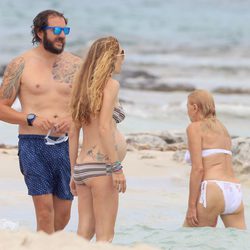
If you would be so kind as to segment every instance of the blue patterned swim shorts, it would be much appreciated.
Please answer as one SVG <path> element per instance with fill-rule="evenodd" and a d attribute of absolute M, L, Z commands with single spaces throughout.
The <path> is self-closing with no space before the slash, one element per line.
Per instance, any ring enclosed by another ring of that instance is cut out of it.
<path fill-rule="evenodd" d="M 28 135 L 20 134 L 19 137 L 18 150 L 20 169 L 24 177 L 28 190 L 28 194 L 33 196 L 35 195 L 52 194 L 56 196 L 61 199 L 68 200 L 73 200 L 73 196 L 70 191 L 70 187 L 69 187 L 71 171 L 70 170 L 70 163 L 69 156 L 68 141 L 59 144 L 53 145 L 45 145 L 45 135 Z"/>

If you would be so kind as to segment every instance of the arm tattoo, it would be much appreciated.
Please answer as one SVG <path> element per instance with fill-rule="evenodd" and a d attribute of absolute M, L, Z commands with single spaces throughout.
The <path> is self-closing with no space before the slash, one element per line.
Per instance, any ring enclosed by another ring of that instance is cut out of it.
<path fill-rule="evenodd" d="M 53 65 L 52 70 L 53 79 L 62 83 L 64 83 L 69 84 L 73 82 L 74 77 L 76 73 L 80 67 L 80 63 L 78 61 L 74 61 L 66 56 L 65 58 L 61 57 L 58 57 L 58 58 Z"/>
<path fill-rule="evenodd" d="M 23 58 L 21 57 L 11 62 L 7 68 L 4 74 L 3 83 L 3 85 L 1 86 L 3 89 L 1 96 L 1 99 L 9 99 L 13 97 L 13 93 L 15 96 L 14 95 L 15 99 L 17 95 L 19 90 L 20 84 L 20 79 L 23 72 L 25 63 Z"/>

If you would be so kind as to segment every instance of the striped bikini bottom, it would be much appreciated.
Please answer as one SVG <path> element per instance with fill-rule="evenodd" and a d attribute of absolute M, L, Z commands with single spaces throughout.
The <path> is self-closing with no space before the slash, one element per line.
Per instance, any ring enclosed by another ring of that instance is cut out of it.
<path fill-rule="evenodd" d="M 73 175 L 74 182 L 77 184 L 84 184 L 85 180 L 86 180 L 93 177 L 104 176 L 108 176 L 112 174 L 112 168 L 111 166 L 104 163 L 96 163 L 92 162 L 94 163 L 89 163 L 77 164 L 74 166 Z"/>

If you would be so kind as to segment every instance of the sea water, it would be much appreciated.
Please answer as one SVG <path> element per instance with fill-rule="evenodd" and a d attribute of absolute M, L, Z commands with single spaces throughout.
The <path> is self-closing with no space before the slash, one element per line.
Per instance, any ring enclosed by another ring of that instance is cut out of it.
<path fill-rule="evenodd" d="M 170 84 L 180 84 L 213 90 L 219 87 L 250 89 L 250 34 L 248 24 L 250 20 L 250 1 L 224 0 L 219 1 L 215 0 L 139 0 L 135 1 L 131 0 L 90 1 L 84 0 L 63 1 L 53 0 L 35 1 L 29 0 L 17 1 L 1 0 L 0 7 L 0 25 L 1 29 L 0 50 L 0 66 L 6 65 L 10 60 L 24 51 L 32 47 L 30 29 L 33 19 L 38 12 L 47 9 L 56 9 L 64 13 L 69 20 L 71 32 L 67 39 L 66 49 L 79 55 L 83 54 L 94 39 L 102 36 L 113 35 L 119 39 L 126 53 L 122 76 L 126 75 L 126 71 L 136 71 L 141 70 L 156 77 L 155 81 L 146 78 L 146 85 L 158 83 Z M 147 92 L 140 90 L 127 90 L 123 88 L 120 97 L 126 101 L 123 105 L 127 114 L 127 118 L 120 128 L 124 133 L 163 130 L 177 131 L 184 132 L 189 122 L 186 113 L 187 93 L 173 92 Z M 249 136 L 248 126 L 250 115 L 249 94 L 236 94 L 232 95 L 224 94 L 216 94 L 215 98 L 218 117 L 226 126 L 231 134 L 237 136 Z M 0 122 L 0 143 L 17 145 L 17 126 Z M 132 79 L 136 86 L 140 78 Z M 20 105 L 16 104 L 15 108 L 20 109 Z"/>
<path fill-rule="evenodd" d="M 185 133 L 185 130 L 189 123 L 189 120 L 187 114 L 187 97 L 188 93 L 182 92 L 172 92 L 168 93 L 160 92 L 126 89 L 122 89 L 120 95 L 120 99 L 126 113 L 126 118 L 122 123 L 118 125 L 119 129 L 125 134 L 143 132 L 167 131 Z M 232 136 L 238 136 L 249 137 L 250 104 L 250 95 L 230 95 L 214 94 L 216 104 L 217 116 L 224 124 Z M 0 121 L 0 144 L 2 143 L 12 145 L 17 145 L 18 138 L 17 140 L 18 129 L 17 125 L 11 125 Z M 15 109 L 20 110 L 20 105 L 17 101 L 14 105 Z"/>
<path fill-rule="evenodd" d="M 87 49 L 93 40 L 102 36 L 112 35 L 117 37 L 125 50 L 126 56 L 124 69 L 136 70 L 141 69 L 158 77 L 160 82 L 190 84 L 200 87 L 210 89 L 223 86 L 229 87 L 250 88 L 250 34 L 248 25 L 250 21 L 250 0 L 184 0 L 125 0 L 94 1 L 82 0 L 63 1 L 55 0 L 34 1 L 30 0 L 15 1 L 1 0 L 0 5 L 0 25 L 1 29 L 0 50 L 0 65 L 6 65 L 12 58 L 32 47 L 30 29 L 33 18 L 41 11 L 47 9 L 56 9 L 64 13 L 69 20 L 68 24 L 71 28 L 70 34 L 67 38 L 67 49 L 80 55 Z"/>

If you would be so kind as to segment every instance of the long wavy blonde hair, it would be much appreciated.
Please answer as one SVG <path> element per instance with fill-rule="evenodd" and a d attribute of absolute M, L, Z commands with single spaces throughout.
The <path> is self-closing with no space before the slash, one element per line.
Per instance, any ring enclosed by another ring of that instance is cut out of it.
<path fill-rule="evenodd" d="M 94 115 L 94 116 L 98 114 L 102 106 L 103 96 L 103 91 L 105 86 L 115 69 L 115 65 L 119 51 L 119 43 L 117 39 L 111 36 L 98 39 L 93 43 L 88 52 L 85 60 L 74 82 L 73 87 L 71 100 L 70 105 L 72 117 L 74 122 L 89 124 L 91 121 L 91 116 Z"/>
<path fill-rule="evenodd" d="M 220 123 L 224 131 L 227 129 L 221 124 L 216 117 L 216 112 L 214 99 L 212 95 L 209 91 L 199 89 L 190 93 L 188 97 L 190 104 L 196 104 L 200 112 L 201 118 L 202 122 L 203 120 L 202 127 L 204 129 L 210 129 L 216 132 L 220 131 L 219 130 L 217 124 Z"/>

